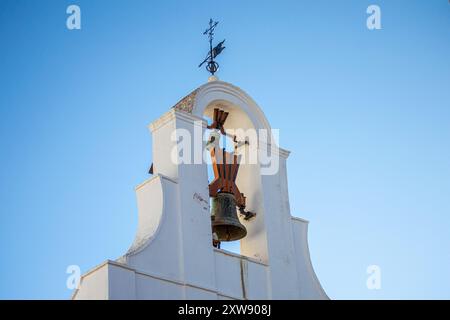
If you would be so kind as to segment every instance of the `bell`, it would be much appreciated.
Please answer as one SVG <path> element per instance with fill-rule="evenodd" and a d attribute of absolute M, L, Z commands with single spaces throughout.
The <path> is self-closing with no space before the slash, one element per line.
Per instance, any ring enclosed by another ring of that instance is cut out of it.
<path fill-rule="evenodd" d="M 211 218 L 212 220 L 212 230 L 213 234 L 216 233 L 219 241 L 231 241 L 238 240 L 246 236 L 247 232 L 245 226 L 241 224 L 238 218 L 236 208 L 236 201 L 234 195 L 230 193 L 218 192 L 216 197 L 213 197 L 212 202 Z"/>

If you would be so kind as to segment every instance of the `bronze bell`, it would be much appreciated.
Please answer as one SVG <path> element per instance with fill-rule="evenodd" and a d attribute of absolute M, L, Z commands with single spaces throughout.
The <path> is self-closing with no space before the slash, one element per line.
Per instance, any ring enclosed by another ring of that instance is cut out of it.
<path fill-rule="evenodd" d="M 241 224 L 237 215 L 236 206 L 236 201 L 234 195 L 230 193 L 218 192 L 216 197 L 212 197 L 212 208 L 211 212 L 212 226 L 212 232 L 216 233 L 219 241 L 232 241 L 241 239 L 245 237 L 247 233 L 245 226 Z"/>

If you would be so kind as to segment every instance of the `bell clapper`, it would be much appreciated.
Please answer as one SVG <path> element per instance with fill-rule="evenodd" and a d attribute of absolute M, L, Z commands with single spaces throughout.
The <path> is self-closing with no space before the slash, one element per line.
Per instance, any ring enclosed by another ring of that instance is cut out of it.
<path fill-rule="evenodd" d="M 216 249 L 220 249 L 221 242 L 220 241 L 218 238 L 218 236 L 216 232 L 213 232 L 212 237 L 213 235 L 212 244 L 213 242 L 213 247 L 218 248 Z"/>

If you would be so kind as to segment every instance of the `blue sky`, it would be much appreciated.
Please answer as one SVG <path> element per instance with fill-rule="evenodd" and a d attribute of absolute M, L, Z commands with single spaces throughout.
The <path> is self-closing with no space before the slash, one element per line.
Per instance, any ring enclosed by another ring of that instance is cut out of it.
<path fill-rule="evenodd" d="M 334 299 L 391 299 L 450 298 L 450 62 L 450 3 L 445 0 L 417 1 L 154 1 L 96 0 L 48 1 L 0 0 L 0 188 L 1 222 L 0 298 L 69 298 L 71 293 L 66 287 L 67 265 L 78 264 L 84 272 L 107 259 L 115 259 L 126 251 L 134 238 L 137 221 L 137 211 L 134 187 L 148 177 L 147 171 L 152 158 L 150 137 L 147 126 L 186 94 L 207 80 L 206 70 L 196 68 L 208 49 L 203 33 L 210 17 L 220 20 L 216 40 L 226 38 L 226 49 L 220 58 L 219 77 L 240 87 L 250 94 L 263 109 L 273 128 L 279 128 L 281 146 L 292 151 L 288 164 L 289 192 L 292 214 L 310 220 L 309 246 L 316 273 L 329 296 Z M 66 29 L 66 7 L 71 4 L 79 4 L 82 14 L 82 30 Z M 381 7 L 382 30 L 369 31 L 366 27 L 366 9 L 372 3 Z M 381 267 L 381 290 L 368 290 L 366 268 L 375 264 Z"/>

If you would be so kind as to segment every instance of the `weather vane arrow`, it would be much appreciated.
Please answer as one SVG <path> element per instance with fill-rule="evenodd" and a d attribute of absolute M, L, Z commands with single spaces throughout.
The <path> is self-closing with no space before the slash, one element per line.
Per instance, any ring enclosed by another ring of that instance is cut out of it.
<path fill-rule="evenodd" d="M 213 43 L 215 29 L 219 22 L 218 21 L 214 22 L 211 18 L 209 24 L 209 28 L 204 31 L 203 34 L 208 36 L 210 48 L 208 53 L 205 59 L 199 64 L 199 68 L 206 64 L 206 68 L 208 72 L 210 72 L 213 76 L 217 71 L 220 65 L 214 59 L 225 49 L 224 44 L 225 40 L 222 41 L 213 48 L 212 41 Z"/>

